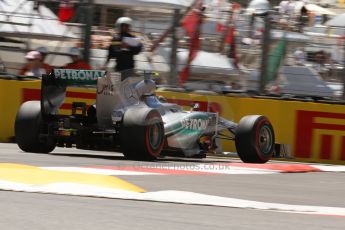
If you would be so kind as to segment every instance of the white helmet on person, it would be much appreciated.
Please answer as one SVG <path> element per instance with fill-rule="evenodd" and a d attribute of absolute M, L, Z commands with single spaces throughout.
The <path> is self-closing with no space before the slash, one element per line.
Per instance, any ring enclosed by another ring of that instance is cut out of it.
<path fill-rule="evenodd" d="M 118 18 L 115 24 L 117 26 L 121 26 L 122 24 L 126 24 L 130 26 L 132 25 L 133 21 L 131 18 L 127 17 L 122 17 Z"/>
<path fill-rule="evenodd" d="M 69 55 L 72 56 L 81 56 L 81 52 L 79 48 L 75 47 L 71 47 L 68 52 Z"/>
<path fill-rule="evenodd" d="M 29 51 L 25 56 L 26 59 L 31 60 L 41 59 L 42 57 L 41 53 L 37 51 Z"/>

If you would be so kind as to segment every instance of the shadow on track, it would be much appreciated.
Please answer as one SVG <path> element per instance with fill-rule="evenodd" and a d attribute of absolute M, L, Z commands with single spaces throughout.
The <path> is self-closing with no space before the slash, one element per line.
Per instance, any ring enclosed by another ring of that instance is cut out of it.
<path fill-rule="evenodd" d="M 63 153 L 53 152 L 55 153 L 51 153 L 48 155 L 59 156 L 71 157 L 82 158 L 92 158 L 96 159 L 113 160 L 128 160 L 123 156 L 119 156 L 101 155 L 93 155 L 89 154 L 75 153 Z"/>
<path fill-rule="evenodd" d="M 228 162 L 231 160 L 229 159 L 222 159 L 218 160 L 212 159 L 202 158 L 204 159 L 187 158 L 171 157 L 163 156 L 154 161 L 138 161 L 127 159 L 123 156 L 113 155 L 90 154 L 76 153 L 65 153 L 53 152 L 55 153 L 51 153 L 48 155 L 69 157 L 82 158 L 89 158 L 98 159 L 111 160 L 126 161 L 145 162 L 150 163 L 148 162 L 155 163 L 165 163 L 167 164 L 172 162 L 191 163 L 221 163 Z"/>

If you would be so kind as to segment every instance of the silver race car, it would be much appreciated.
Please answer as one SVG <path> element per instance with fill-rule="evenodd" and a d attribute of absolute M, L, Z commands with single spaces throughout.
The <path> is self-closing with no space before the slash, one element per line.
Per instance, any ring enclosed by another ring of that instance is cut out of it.
<path fill-rule="evenodd" d="M 188 157 L 206 157 L 206 153 L 220 151 L 219 139 L 234 140 L 239 157 L 243 162 L 254 163 L 265 163 L 270 159 L 274 151 L 275 143 L 274 131 L 271 124 L 265 116 L 253 115 L 243 117 L 238 124 L 220 117 L 216 113 L 195 111 L 196 105 L 189 111 L 184 111 L 180 106 L 167 102 L 162 98 L 155 95 L 156 85 L 152 78 L 152 73 L 146 72 L 140 77 L 129 77 L 122 79 L 125 74 L 115 73 L 108 74 L 104 71 L 56 69 L 51 74 L 42 76 L 41 101 L 28 101 L 22 104 L 17 114 L 15 124 L 15 135 L 18 146 L 25 152 L 46 153 L 53 151 L 56 146 L 115 151 L 121 151 L 128 159 L 143 160 L 153 160 L 162 155 L 168 155 Z M 69 115 L 59 114 L 58 112 L 66 97 L 66 90 L 67 86 L 92 87 L 97 87 L 96 103 L 89 107 L 83 102 L 73 102 L 71 111 Z"/>

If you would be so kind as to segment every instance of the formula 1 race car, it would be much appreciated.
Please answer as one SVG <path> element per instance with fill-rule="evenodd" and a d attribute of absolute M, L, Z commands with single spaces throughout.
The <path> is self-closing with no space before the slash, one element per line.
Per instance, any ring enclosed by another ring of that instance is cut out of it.
<path fill-rule="evenodd" d="M 234 140 L 238 154 L 243 162 L 254 163 L 265 163 L 270 159 L 274 151 L 275 143 L 274 131 L 270 122 L 265 116 L 253 115 L 243 117 L 238 124 L 220 117 L 216 113 L 196 111 L 185 111 L 178 105 L 169 103 L 155 95 L 156 84 L 153 80 L 151 72 L 147 72 L 140 76 L 123 78 L 124 73 L 106 73 L 106 71 L 55 69 L 52 74 L 42 76 L 41 101 L 28 101 L 22 104 L 17 114 L 15 122 L 15 137 L 18 145 L 24 152 L 47 153 L 53 151 L 56 146 L 65 147 L 76 147 L 82 149 L 92 149 L 122 152 L 126 158 L 137 160 L 153 160 L 162 155 L 168 155 L 190 157 L 205 157 L 208 152 L 216 151 L 220 139 Z M 59 114 L 59 109 L 64 102 L 67 86 L 92 87 L 97 87 L 96 103 L 89 107 L 83 102 L 73 102 L 70 114 Z"/>

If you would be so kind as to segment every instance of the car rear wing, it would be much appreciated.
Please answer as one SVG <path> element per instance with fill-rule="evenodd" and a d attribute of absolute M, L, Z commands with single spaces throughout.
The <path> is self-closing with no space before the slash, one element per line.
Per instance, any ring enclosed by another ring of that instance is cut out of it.
<path fill-rule="evenodd" d="M 54 69 L 52 73 L 42 76 L 41 91 L 41 111 L 43 115 L 55 114 L 60 107 L 64 102 L 66 95 L 66 89 L 68 86 L 85 87 L 96 87 L 97 83 L 97 79 L 106 75 L 106 71 L 96 70 L 86 70 L 64 69 Z"/>

